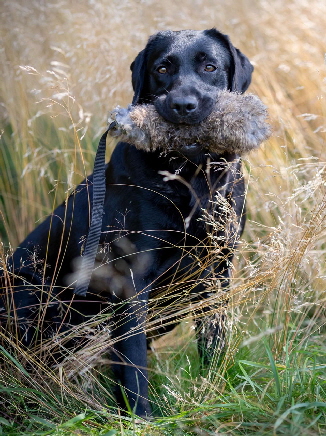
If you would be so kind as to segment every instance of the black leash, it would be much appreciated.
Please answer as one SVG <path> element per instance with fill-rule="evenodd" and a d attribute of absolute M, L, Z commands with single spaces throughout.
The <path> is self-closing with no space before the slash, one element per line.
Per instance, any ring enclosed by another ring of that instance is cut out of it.
<path fill-rule="evenodd" d="M 77 283 L 74 292 L 77 295 L 85 297 L 89 286 L 91 275 L 93 270 L 101 233 L 103 211 L 106 191 L 105 174 L 105 164 L 106 140 L 108 132 L 116 126 L 116 122 L 112 122 L 107 130 L 101 137 L 94 162 L 93 183 L 93 198 L 91 218 L 91 223 L 88 234 L 85 248 L 80 267 L 78 271 L 79 274 Z"/>

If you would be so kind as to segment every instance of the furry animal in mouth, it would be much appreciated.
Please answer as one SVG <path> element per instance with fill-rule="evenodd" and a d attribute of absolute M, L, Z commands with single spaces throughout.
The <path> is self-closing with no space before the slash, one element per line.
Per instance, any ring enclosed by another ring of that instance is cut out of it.
<path fill-rule="evenodd" d="M 169 325 L 158 328 L 160 334 L 166 332 L 179 317 L 177 308 L 187 304 L 198 308 L 195 314 L 199 353 L 206 361 L 223 340 L 223 318 L 210 289 L 205 284 L 208 279 L 216 283 L 215 294 L 225 294 L 229 283 L 231 263 L 236 243 L 243 230 L 245 219 L 245 187 L 241 169 L 241 159 L 232 145 L 212 150 L 205 145 L 206 137 L 196 134 L 195 142 L 184 142 L 181 148 L 166 146 L 162 137 L 145 151 L 137 143 L 138 149 L 130 139 L 118 143 L 107 166 L 105 175 L 106 189 L 102 227 L 96 269 L 93 273 L 86 297 L 76 298 L 74 276 L 76 262 L 81 258 L 84 240 L 89 230 L 89 212 L 92 207 L 93 179 L 92 175 L 81 183 L 67 201 L 63 203 L 20 244 L 7 263 L 13 295 L 6 294 L 7 282 L 2 278 L 3 310 L 0 315 L 4 324 L 18 321 L 21 343 L 27 347 L 50 329 L 53 334 L 67 334 L 71 338 L 77 326 L 105 311 L 111 310 L 112 339 L 110 344 L 118 405 L 125 408 L 125 397 L 132 409 L 138 416 L 147 417 L 152 413 L 148 395 L 147 344 L 146 320 L 153 309 L 169 318 Z M 229 38 L 215 29 L 201 31 L 164 31 L 153 35 L 131 65 L 134 94 L 133 106 L 154 105 L 157 114 L 177 130 L 185 127 L 197 130 L 199 125 L 213 115 L 218 96 L 227 91 L 229 96 L 244 93 L 250 84 L 253 68 L 246 56 L 233 46 Z M 216 224 L 215 240 L 218 244 L 212 262 L 209 246 L 211 226 L 204 221 L 208 215 L 213 217 Z"/>
<path fill-rule="evenodd" d="M 133 144 L 139 149 L 147 151 L 152 151 L 159 149 L 166 151 L 176 151 L 190 144 L 201 144 L 206 152 L 217 153 L 221 154 L 225 152 L 231 153 L 244 154 L 256 148 L 270 136 L 270 127 L 266 120 L 268 116 L 267 109 L 258 97 L 252 94 L 242 95 L 224 90 L 217 93 L 217 99 L 214 108 L 207 118 L 197 124 L 183 124 L 177 125 L 167 121 L 156 111 L 155 106 L 149 104 L 130 106 L 126 109 L 118 107 L 111 112 L 109 123 L 116 123 L 111 135 Z"/>

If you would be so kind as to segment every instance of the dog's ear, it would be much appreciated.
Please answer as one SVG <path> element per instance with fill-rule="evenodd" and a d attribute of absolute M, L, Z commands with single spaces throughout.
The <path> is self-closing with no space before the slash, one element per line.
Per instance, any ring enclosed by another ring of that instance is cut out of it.
<path fill-rule="evenodd" d="M 156 33 L 149 37 L 148 41 L 144 49 L 140 51 L 135 60 L 131 63 L 130 68 L 132 72 L 132 84 L 134 92 L 134 95 L 132 103 L 134 105 L 139 104 L 148 103 L 152 102 L 152 95 L 150 95 L 149 88 L 148 59 L 149 61 L 153 47 L 155 48 L 157 44 L 164 47 L 167 45 L 170 40 L 172 32 L 170 31 L 161 31 Z"/>
<path fill-rule="evenodd" d="M 134 96 L 132 102 L 133 105 L 144 103 L 143 99 L 145 98 L 146 92 L 145 88 L 146 84 L 146 67 L 147 49 L 145 48 L 140 52 L 132 63 L 131 62 L 130 68 L 132 72 L 132 84 L 134 92 Z"/>
<path fill-rule="evenodd" d="M 251 82 L 251 78 L 252 74 L 254 68 L 247 57 L 241 53 L 241 51 L 234 47 L 227 35 L 223 34 L 214 28 L 205 32 L 208 36 L 212 37 L 225 44 L 231 55 L 233 63 L 233 69 L 231 72 L 230 77 L 229 90 L 234 92 L 243 93 L 247 90 Z"/>

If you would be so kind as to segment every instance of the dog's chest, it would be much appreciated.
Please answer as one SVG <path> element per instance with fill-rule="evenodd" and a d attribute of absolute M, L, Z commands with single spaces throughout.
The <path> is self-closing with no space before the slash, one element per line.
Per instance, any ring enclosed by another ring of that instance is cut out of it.
<path fill-rule="evenodd" d="M 211 213 L 213 205 L 213 200 L 214 194 L 210 189 L 204 177 L 197 177 L 188 181 L 180 178 L 177 182 L 171 183 L 169 195 L 170 205 L 172 205 L 170 212 L 163 207 L 162 212 L 169 217 L 168 221 L 171 228 L 184 232 L 184 240 L 186 245 L 194 247 L 198 245 L 202 245 L 203 240 L 207 240 L 208 230 L 206 219 L 207 215 Z"/>

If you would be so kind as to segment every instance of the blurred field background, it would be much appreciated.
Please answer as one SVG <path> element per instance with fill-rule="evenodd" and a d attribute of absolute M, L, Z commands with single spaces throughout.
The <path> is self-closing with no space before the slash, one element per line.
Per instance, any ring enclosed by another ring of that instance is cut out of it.
<path fill-rule="evenodd" d="M 205 377 L 199 375 L 192 330 L 186 322 L 166 338 L 160 339 L 152 356 L 152 398 L 163 418 L 153 423 L 141 424 L 100 410 L 106 407 L 106 391 L 100 381 L 94 382 L 94 373 L 86 374 L 79 386 L 62 378 L 62 373 L 53 374 L 44 382 L 29 379 L 18 360 L 8 358 L 0 373 L 2 390 L 9 396 L 0 423 L 4 434 L 92 434 L 248 434 L 321 435 L 326 433 L 326 312 L 326 233 L 325 228 L 326 100 L 326 3 L 321 0 L 231 0 L 227 1 L 191 0 L 181 2 L 141 0 L 109 0 L 1 1 L 0 93 L 1 144 L 0 149 L 0 256 L 4 263 L 7 254 L 91 171 L 99 136 L 104 129 L 109 111 L 117 105 L 126 106 L 132 98 L 129 66 L 150 35 L 159 30 L 200 29 L 215 27 L 230 36 L 233 43 L 250 58 L 255 70 L 250 91 L 258 95 L 269 108 L 273 137 L 257 151 L 245 157 L 244 164 L 248 186 L 248 220 L 237 258 L 231 295 L 229 345 L 221 366 L 212 366 Z M 38 394 L 27 394 L 36 382 Z M 45 397 L 51 389 L 51 401 Z"/>

